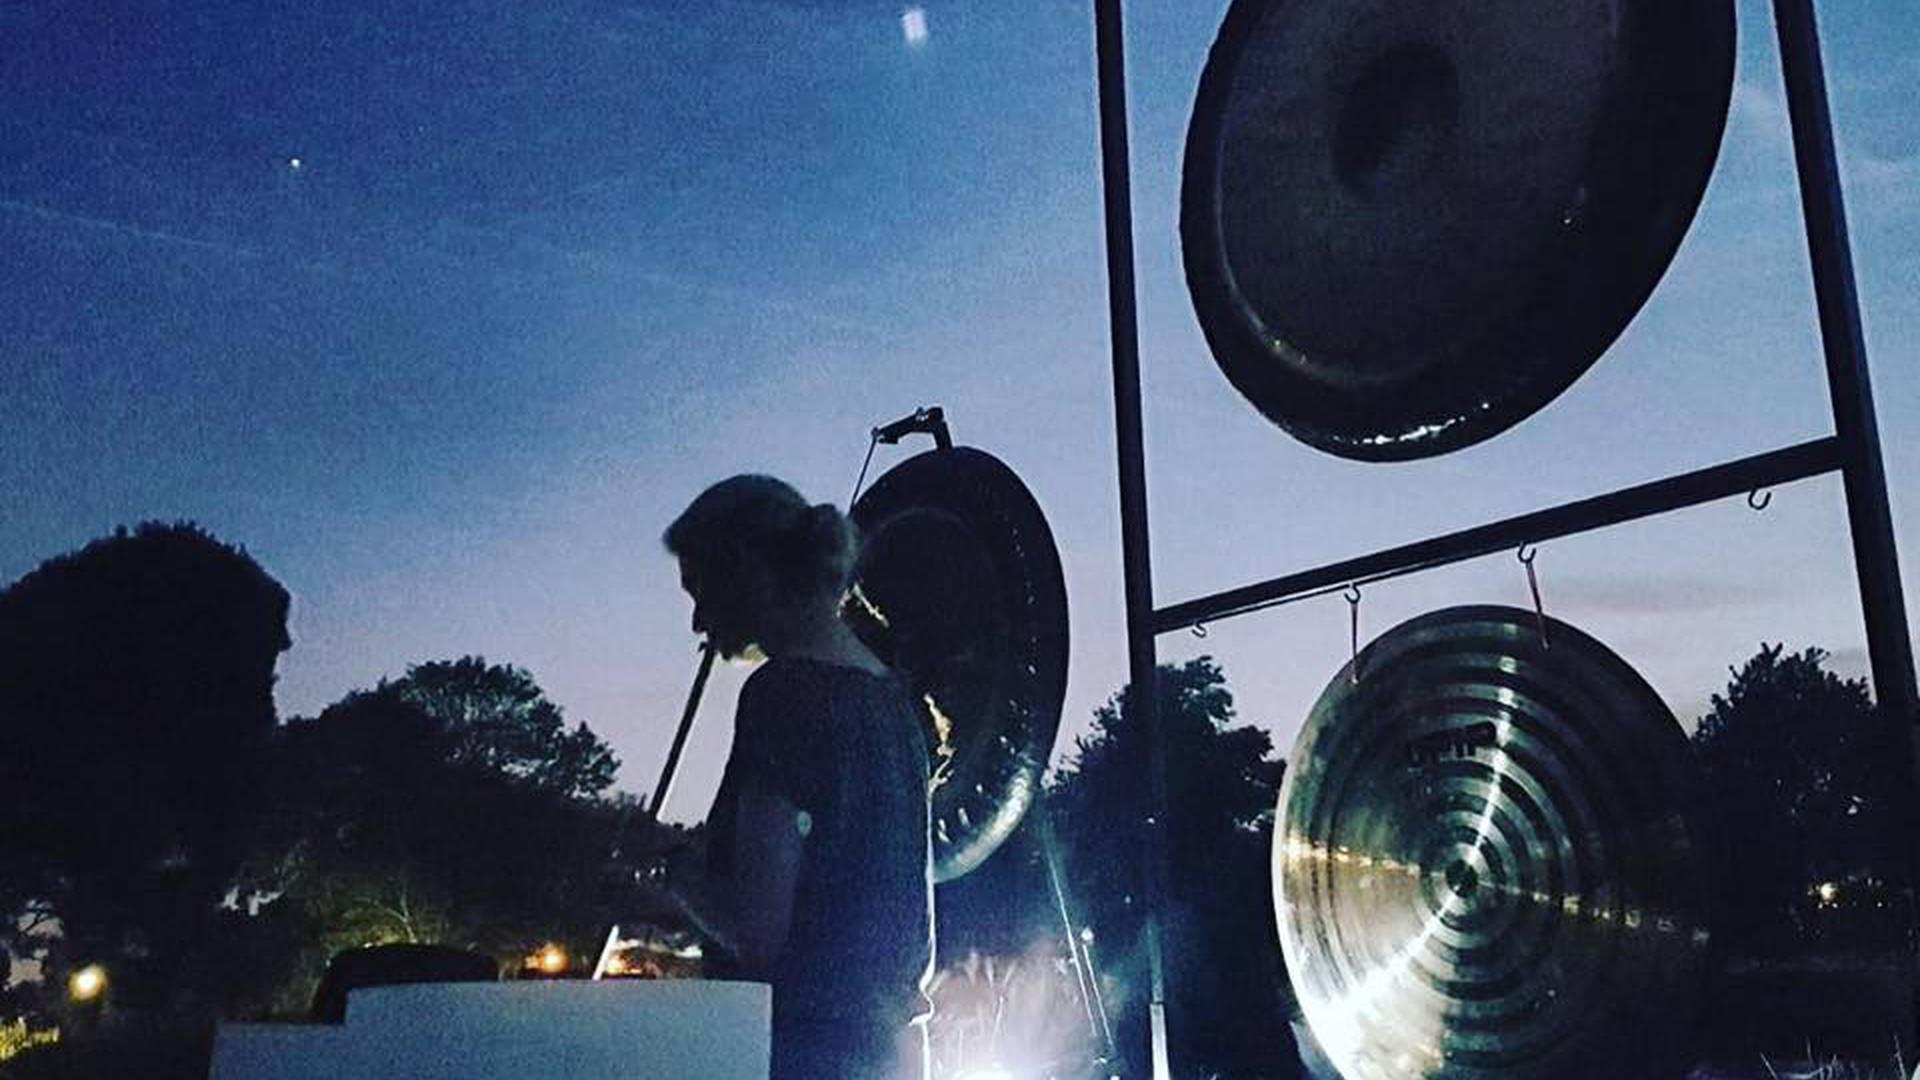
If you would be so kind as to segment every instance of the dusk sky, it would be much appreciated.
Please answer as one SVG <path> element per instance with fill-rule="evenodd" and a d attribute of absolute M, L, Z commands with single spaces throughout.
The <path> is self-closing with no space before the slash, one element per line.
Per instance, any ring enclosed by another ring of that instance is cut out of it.
<path fill-rule="evenodd" d="M 0 15 L 0 585 L 125 523 L 188 518 L 252 553 L 296 598 L 277 691 L 280 715 L 307 714 L 417 662 L 475 653 L 528 668 L 553 699 L 615 745 L 628 791 L 651 789 L 695 667 L 695 639 L 660 529 L 707 483 L 740 471 L 774 472 L 818 501 L 847 499 L 873 426 L 930 403 L 946 406 L 956 439 L 999 455 L 1025 478 L 1050 518 L 1067 568 L 1074 650 L 1060 750 L 1126 677 L 1091 5 L 1050 0 L 906 4 L 707 0 L 697 4 L 466 0 L 429 4 L 18 0 Z M 1734 114 L 1701 214 L 1656 294 L 1609 353 L 1553 405 L 1491 442 L 1423 463 L 1345 462 L 1300 445 L 1240 399 L 1209 357 L 1183 283 L 1176 230 L 1180 157 L 1194 91 L 1224 3 L 1136 0 L 1128 5 L 1136 220 L 1155 589 L 1162 604 L 1824 435 L 1831 431 L 1769 4 L 1742 0 Z M 1865 643 L 1838 479 L 1781 488 L 1760 514 L 1739 499 L 1542 546 L 1537 563 L 1547 610 L 1605 641 L 1642 672 L 1688 725 L 1762 640 L 1829 648 L 1841 672 L 1863 674 Z M 1912 595 L 1920 552 L 1920 119 L 1920 5 L 1825 2 L 1823 30 L 1901 558 Z M 1162 659 L 1218 656 L 1245 720 L 1271 728 L 1282 751 L 1348 652 L 1346 603 L 1335 595 L 1161 639 Z M 1522 567 L 1499 556 L 1366 589 L 1362 635 L 1454 603 L 1529 603 Z M 698 819 L 710 801 L 743 668 L 716 675 L 667 818 Z"/>

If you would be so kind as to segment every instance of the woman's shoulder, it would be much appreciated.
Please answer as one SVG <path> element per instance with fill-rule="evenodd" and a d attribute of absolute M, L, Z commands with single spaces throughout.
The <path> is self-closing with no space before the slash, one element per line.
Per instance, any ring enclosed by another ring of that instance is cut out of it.
<path fill-rule="evenodd" d="M 778 656 L 763 661 L 744 681 L 740 695 L 740 708 L 743 713 L 755 713 L 788 706 L 801 699 L 830 690 L 839 680 L 850 677 L 862 677 L 850 669 L 837 671 L 835 665 L 793 656 Z"/>
<path fill-rule="evenodd" d="M 747 679 L 740 694 L 739 715 L 749 724 L 770 714 L 792 715 L 798 705 L 799 712 L 837 715 L 844 722 L 846 712 L 893 711 L 881 706 L 911 700 L 904 682 L 889 668 L 876 670 L 822 659 L 791 655 L 772 658 L 761 664 Z"/>
<path fill-rule="evenodd" d="M 747 679 L 746 686 L 752 687 L 758 684 L 761 688 L 800 683 L 820 684 L 849 680 L 872 680 L 895 681 L 895 674 L 885 666 L 874 667 L 802 655 L 789 654 L 770 658 L 761 664 Z"/>
<path fill-rule="evenodd" d="M 765 707 L 788 697 L 794 692 L 796 685 L 805 679 L 805 674 L 785 658 L 771 658 L 762 662 L 752 670 L 742 684 L 739 701 L 742 712 Z"/>

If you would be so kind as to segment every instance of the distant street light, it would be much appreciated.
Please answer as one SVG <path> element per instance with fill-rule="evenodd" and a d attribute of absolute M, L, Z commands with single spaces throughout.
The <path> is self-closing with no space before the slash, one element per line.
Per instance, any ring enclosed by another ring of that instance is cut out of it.
<path fill-rule="evenodd" d="M 570 965 L 570 958 L 564 948 L 556 944 L 550 944 L 528 958 L 528 966 L 548 976 L 557 976 L 567 971 Z"/>
<path fill-rule="evenodd" d="M 98 1000 L 106 989 L 108 980 L 104 968 L 97 964 L 90 964 L 73 972 L 68 979 L 68 993 L 71 1000 L 77 1003 L 88 1003 Z"/>

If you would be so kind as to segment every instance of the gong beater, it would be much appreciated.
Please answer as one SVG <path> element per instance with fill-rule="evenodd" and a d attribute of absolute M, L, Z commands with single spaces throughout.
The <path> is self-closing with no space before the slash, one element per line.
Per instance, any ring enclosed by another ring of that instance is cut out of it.
<path fill-rule="evenodd" d="M 1574 382 L 1624 329 L 1665 271 L 1701 199 L 1724 129 L 1733 78 L 1733 0 L 1233 0 L 1202 76 L 1185 151 L 1180 230 L 1187 278 L 1198 318 L 1216 360 L 1233 385 L 1271 420 L 1314 447 L 1351 459 L 1400 460 L 1436 455 L 1489 438 L 1541 408 Z"/>
<path fill-rule="evenodd" d="M 1279 937 L 1296 996 L 1314 1033 L 1347 1080 L 1418 1078 L 1526 1080 L 1680 1076 L 1709 947 L 1707 885 L 1690 801 L 1699 789 L 1683 733 L 1659 697 L 1623 660 L 1572 626 L 1522 610 L 1482 605 L 1437 611 L 1405 622 L 1371 644 L 1327 686 L 1298 738 L 1280 794 L 1272 864 Z"/>
<path fill-rule="evenodd" d="M 993 456 L 972 447 L 952 447 L 920 453 L 882 475 L 851 509 L 864 544 L 843 616 L 875 654 L 906 677 L 923 716 L 933 761 L 932 815 L 935 880 L 951 880 L 978 866 L 1011 834 L 1035 797 L 1056 736 L 1065 689 L 1068 631 L 1064 581 L 1055 541 L 1036 500 L 1010 468 Z"/>

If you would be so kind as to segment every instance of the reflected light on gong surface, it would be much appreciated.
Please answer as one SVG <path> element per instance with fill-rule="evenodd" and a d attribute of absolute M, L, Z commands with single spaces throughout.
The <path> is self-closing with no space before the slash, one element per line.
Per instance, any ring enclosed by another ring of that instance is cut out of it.
<path fill-rule="evenodd" d="M 1440 1043 L 1445 1034 L 1434 1013 L 1416 1011 L 1408 1022 L 1419 1022 L 1418 1043 L 1424 1061 L 1416 1062 L 1405 1052 L 1393 1062 L 1376 1061 L 1367 1051 L 1367 1030 L 1383 1016 L 1394 1014 L 1397 999 L 1418 989 L 1418 981 L 1411 970 L 1447 918 L 1464 903 L 1454 894 L 1443 899 L 1440 911 L 1430 913 L 1421 922 L 1419 930 L 1376 967 L 1361 974 L 1341 998 L 1320 1002 L 1304 1002 L 1314 1033 L 1328 1050 L 1356 1063 L 1359 1073 L 1355 1080 L 1369 1080 L 1390 1075 L 1420 1075 L 1445 1063 Z M 1350 863 L 1354 857 L 1347 849 L 1330 850 L 1299 835 L 1290 835 L 1281 847 L 1281 858 L 1291 861 Z M 1393 860 L 1382 860 L 1382 866 L 1416 877 L 1422 872 L 1417 865 L 1396 865 Z M 1290 905 L 1292 900 L 1282 895 L 1281 904 Z"/>
<path fill-rule="evenodd" d="M 1417 932 L 1347 987 L 1345 994 L 1322 1001 L 1302 1003 L 1317 1036 L 1337 1060 L 1353 1061 L 1357 1080 L 1373 1080 L 1377 1077 L 1427 1075 L 1444 1067 L 1446 1056 L 1442 1046 L 1446 1033 L 1438 1012 L 1400 1007 L 1407 997 L 1420 994 L 1422 982 L 1416 965 L 1448 921 L 1468 907 L 1470 890 L 1450 886 L 1436 910 L 1424 914 Z M 1368 1045 L 1369 1033 L 1384 1017 L 1401 1015 L 1403 1024 L 1419 1027 L 1414 1044 L 1418 1051 L 1404 1050 L 1389 1061 L 1376 1058 Z M 1330 852 L 1302 837 L 1290 835 L 1282 847 L 1283 859 L 1314 860 L 1348 866 L 1364 860 L 1370 867 L 1375 861 L 1339 845 Z M 1471 850 L 1477 862 L 1491 836 L 1496 805 L 1489 800 L 1476 821 Z M 1505 778 L 1510 770 L 1506 753 L 1498 753 L 1492 764 L 1497 777 Z M 1382 868 L 1403 869 L 1389 859 L 1382 859 Z M 1421 873 L 1419 866 L 1407 866 L 1413 877 Z"/>

